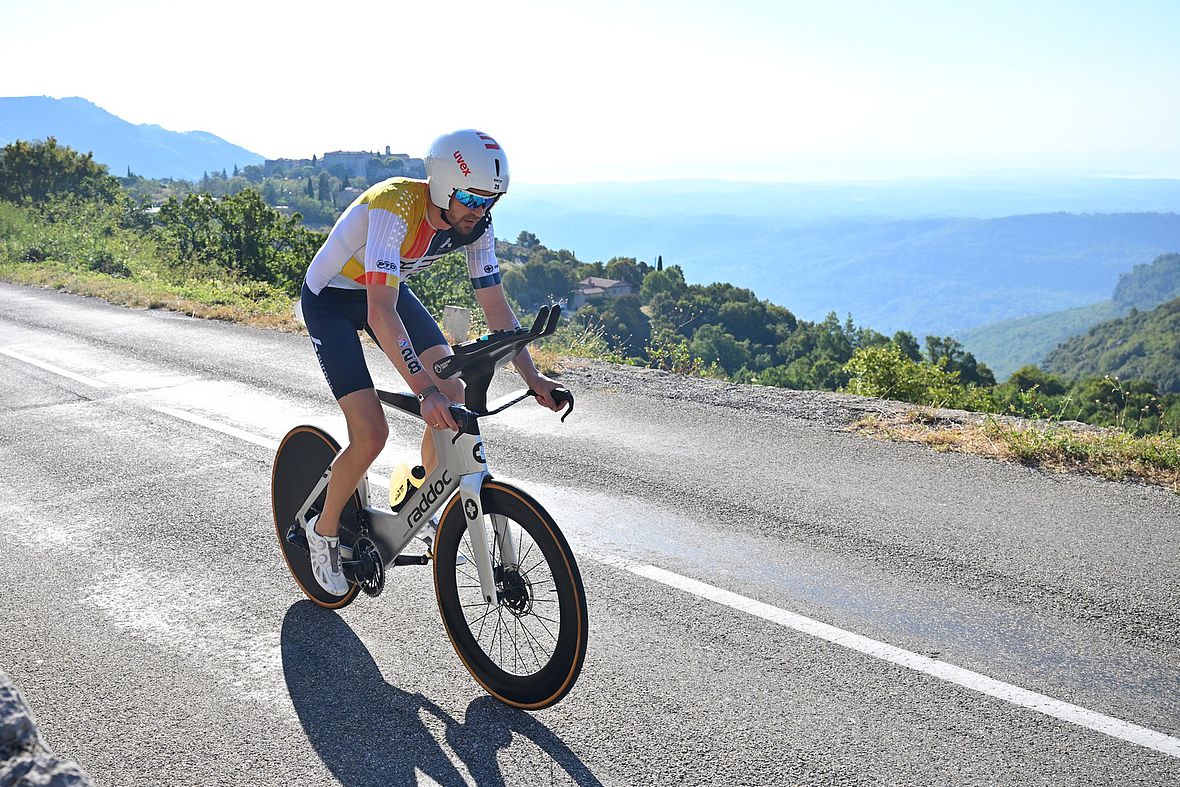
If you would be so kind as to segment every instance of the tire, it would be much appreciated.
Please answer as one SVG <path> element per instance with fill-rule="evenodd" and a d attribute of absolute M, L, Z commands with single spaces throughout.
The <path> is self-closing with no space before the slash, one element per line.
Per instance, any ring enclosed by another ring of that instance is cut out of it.
<path fill-rule="evenodd" d="M 295 522 L 295 515 L 340 449 L 339 445 L 328 433 L 316 427 L 304 425 L 293 428 L 283 439 L 277 451 L 272 473 L 272 506 L 279 546 L 287 566 L 299 587 L 310 600 L 323 607 L 337 609 L 346 606 L 356 598 L 359 588 L 352 583 L 344 596 L 334 595 L 323 589 L 314 578 L 306 549 L 289 542 L 286 537 L 287 531 Z M 357 512 L 361 510 L 360 493 L 354 492 L 341 514 L 341 523 L 354 521 Z M 316 502 L 316 506 L 322 506 L 324 499 L 323 493 Z M 342 541 L 347 536 L 342 530 Z"/>
<path fill-rule="evenodd" d="M 580 672 L 587 649 L 588 621 L 585 594 L 578 567 L 565 539 L 547 512 L 526 493 L 502 482 L 486 480 L 482 489 L 483 525 L 487 530 L 501 597 L 499 605 L 485 602 L 481 593 L 461 497 L 455 494 L 441 519 L 434 556 L 435 588 L 442 620 L 455 651 L 466 668 L 488 693 L 512 707 L 535 711 L 555 704 L 571 690 Z M 505 516 L 520 556 L 519 565 L 505 564 L 490 522 L 492 515 Z M 456 555 L 462 552 L 469 561 L 457 567 Z"/>

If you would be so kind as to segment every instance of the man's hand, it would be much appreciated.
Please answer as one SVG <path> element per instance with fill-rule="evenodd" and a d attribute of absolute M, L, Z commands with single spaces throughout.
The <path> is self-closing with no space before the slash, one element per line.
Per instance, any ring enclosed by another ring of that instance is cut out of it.
<path fill-rule="evenodd" d="M 537 403 L 555 412 L 560 412 L 563 406 L 556 402 L 553 396 L 553 390 L 564 387 L 559 383 L 539 373 L 534 377 L 527 381 L 530 389 L 536 394 Z"/>
<path fill-rule="evenodd" d="M 436 429 L 447 429 L 453 431 L 458 431 L 459 427 L 450 408 L 452 403 L 442 391 L 435 390 L 423 400 L 420 410 L 425 423 L 429 426 Z"/>

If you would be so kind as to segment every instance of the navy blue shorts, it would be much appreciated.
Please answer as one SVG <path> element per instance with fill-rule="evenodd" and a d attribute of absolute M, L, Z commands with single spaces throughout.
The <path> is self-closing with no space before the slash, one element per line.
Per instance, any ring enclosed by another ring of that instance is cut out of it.
<path fill-rule="evenodd" d="M 374 387 L 364 356 L 358 332 L 364 330 L 377 341 L 367 322 L 367 291 L 325 287 L 317 297 L 304 282 L 301 294 L 302 312 L 321 367 L 336 400 L 356 391 Z M 396 310 L 406 329 L 415 353 L 419 355 L 431 347 L 448 344 L 436 322 L 405 283 L 400 283 Z"/>

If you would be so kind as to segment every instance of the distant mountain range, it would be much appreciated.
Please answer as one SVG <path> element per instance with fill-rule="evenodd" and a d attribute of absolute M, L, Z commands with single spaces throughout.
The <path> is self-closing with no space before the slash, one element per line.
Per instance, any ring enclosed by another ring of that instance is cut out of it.
<path fill-rule="evenodd" d="M 1090 305 L 994 323 L 959 333 L 955 337 L 972 354 L 991 369 L 998 380 L 1004 380 L 1019 368 L 1028 365 L 1041 365 L 1047 355 L 1062 343 L 1102 322 L 1119 317 L 1122 312 L 1108 299 Z"/>
<path fill-rule="evenodd" d="M 1041 365 L 1054 355 L 1057 367 L 1065 367 L 1069 362 L 1069 353 L 1062 353 L 1058 346 L 1076 347 L 1072 339 L 1125 316 L 1134 311 L 1147 312 L 1180 296 L 1180 254 L 1164 254 L 1149 263 L 1136 265 L 1128 272 L 1121 274 L 1110 298 L 1082 307 L 999 322 L 964 332 L 956 336 L 977 359 L 986 363 L 1001 381 L 1021 366 L 1030 364 Z M 1084 362 L 1096 367 L 1099 362 L 1091 357 Z M 1099 373 L 1117 373 L 1112 367 Z"/>
<path fill-rule="evenodd" d="M 1146 380 L 1155 384 L 1161 393 L 1180 393 L 1180 297 L 1144 312 L 1133 310 L 1126 316 L 1094 326 L 1085 333 L 1072 338 L 1047 355 L 1042 366 L 1048 371 L 1072 379 L 1103 375 L 1108 375 L 1119 380 Z"/>
<path fill-rule="evenodd" d="M 53 136 L 62 144 L 83 152 L 93 152 L 95 160 L 107 165 L 112 175 L 123 176 L 128 170 L 147 177 L 199 180 L 204 173 L 263 163 L 264 157 L 204 131 L 175 132 L 156 125 L 136 125 L 123 120 L 82 98 L 18 97 L 0 99 L 0 146 L 16 140 L 35 140 Z"/>
<path fill-rule="evenodd" d="M 660 254 L 666 265 L 681 265 L 690 283 L 730 282 L 786 307 L 807 320 L 822 320 L 827 312 L 851 313 L 856 323 L 889 333 L 900 330 L 944 336 L 1004 320 L 1090 305 L 1109 297 L 1120 274 L 1163 253 L 1180 251 L 1180 213 L 1040 214 L 986 218 L 831 215 L 805 218 L 787 208 L 775 216 L 762 215 L 767 197 L 783 184 L 749 185 L 730 202 L 734 215 L 697 214 L 708 195 L 654 196 L 638 215 L 598 212 L 595 198 L 577 199 L 574 190 L 563 204 L 536 198 L 526 188 L 520 201 L 509 195 L 496 208 L 496 231 L 510 240 L 520 228 L 532 231 L 550 248 L 566 247 L 587 261 L 629 255 L 651 262 Z M 636 184 L 620 203 L 631 205 L 653 184 Z"/>

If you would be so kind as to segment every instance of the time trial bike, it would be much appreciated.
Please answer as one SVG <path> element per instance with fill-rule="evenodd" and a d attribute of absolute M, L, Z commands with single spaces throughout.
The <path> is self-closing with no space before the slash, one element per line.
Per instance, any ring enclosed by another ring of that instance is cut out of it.
<path fill-rule="evenodd" d="M 585 592 L 578 567 L 567 541 L 548 512 L 526 492 L 491 475 L 478 423 L 533 395 L 534 391 L 516 391 L 489 405 L 486 398 L 494 372 L 532 342 L 555 331 L 560 317 L 560 306 L 542 307 L 531 329 L 499 331 L 453 346 L 454 353 L 433 366 L 438 378 L 458 377 L 466 382 L 465 405 L 451 405 L 459 431 L 430 430 L 439 463 L 394 512 L 373 504 L 366 474 L 342 512 L 340 534 L 342 568 L 350 583 L 347 591 L 338 597 L 322 588 L 313 577 L 305 534 L 306 522 L 321 512 L 339 443 L 323 429 L 309 425 L 296 426 L 280 442 L 272 472 L 272 504 L 277 537 L 286 564 L 303 594 L 320 606 L 339 609 L 353 602 L 361 591 L 375 597 L 383 591 L 388 566 L 432 565 L 436 598 L 443 625 L 461 662 L 489 694 L 512 706 L 533 711 L 554 704 L 571 691 L 586 656 L 588 619 Z M 377 390 L 379 399 L 388 407 L 421 420 L 420 404 L 413 394 Z M 405 550 L 441 508 L 437 531 L 426 554 L 405 554 Z M 554 395 L 566 407 L 562 421 L 574 410 L 571 392 L 559 388 Z"/>

